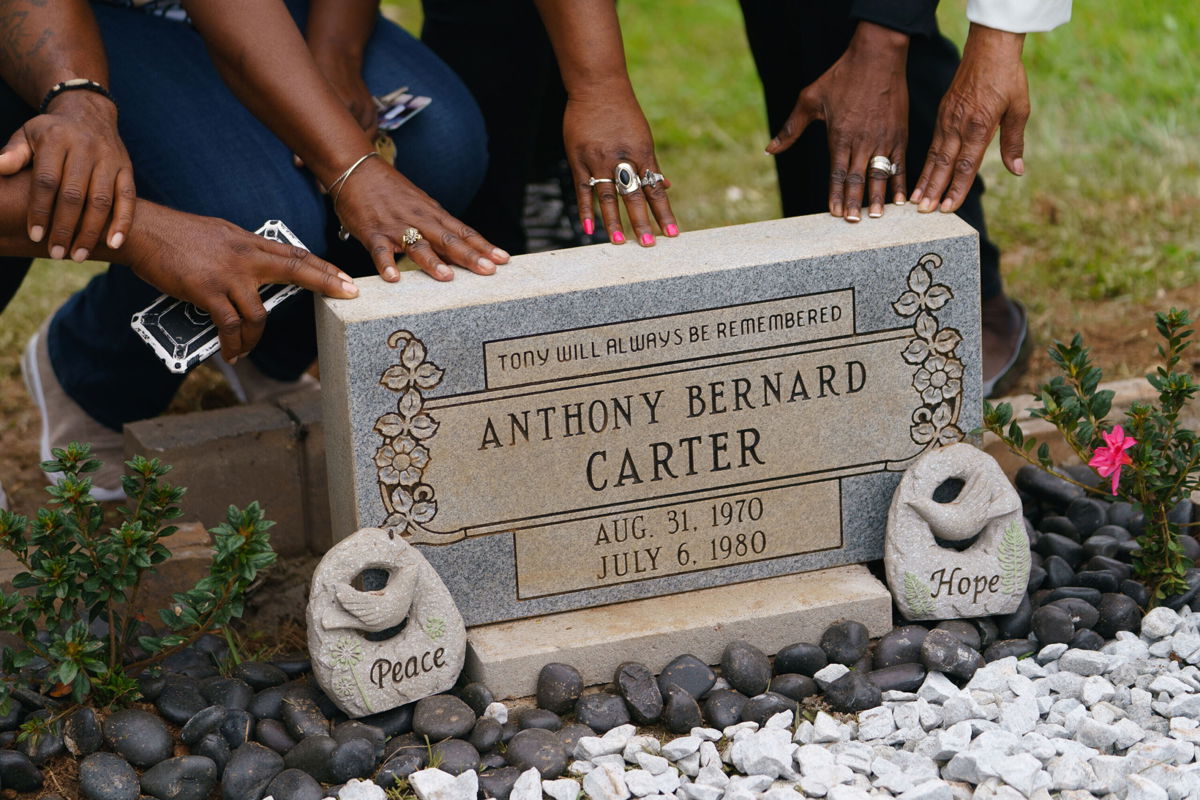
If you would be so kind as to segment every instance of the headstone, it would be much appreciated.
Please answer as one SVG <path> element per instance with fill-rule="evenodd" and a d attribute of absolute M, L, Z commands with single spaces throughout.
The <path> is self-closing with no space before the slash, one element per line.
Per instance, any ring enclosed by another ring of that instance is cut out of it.
<path fill-rule="evenodd" d="M 930 448 L 957 440 L 980 423 L 979 278 L 977 233 L 952 215 L 922 215 L 903 207 L 856 227 L 824 214 L 689 233 L 650 248 L 598 246 L 519 257 L 490 278 L 459 271 L 449 285 L 414 273 L 393 284 L 366 278 L 356 300 L 318 300 L 318 324 L 332 517 L 339 537 L 361 526 L 384 526 L 418 546 L 444 579 L 470 626 L 867 561 L 881 557 L 887 505 L 903 468 Z"/>
<path fill-rule="evenodd" d="M 969 444 L 961 443 L 928 452 L 907 469 L 895 493 L 889 513 L 884 558 L 887 580 L 897 608 L 907 620 L 953 619 L 1015 612 L 1026 592 L 1031 562 L 1029 543 L 1024 525 L 1020 498 L 994 458 Z"/>
<path fill-rule="evenodd" d="M 337 543 L 326 554 L 313 574 L 307 615 L 308 647 L 315 677 L 328 696 L 351 717 L 360 717 L 386 710 L 453 687 L 465 661 L 466 637 L 461 615 L 442 581 L 421 553 L 394 532 L 368 527 Z"/>

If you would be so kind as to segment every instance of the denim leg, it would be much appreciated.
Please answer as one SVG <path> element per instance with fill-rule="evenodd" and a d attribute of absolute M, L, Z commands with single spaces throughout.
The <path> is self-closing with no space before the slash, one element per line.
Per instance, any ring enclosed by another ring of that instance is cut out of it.
<path fill-rule="evenodd" d="M 135 168 L 139 196 L 186 212 L 221 217 L 251 231 L 268 218 L 283 219 L 314 252 L 325 251 L 326 205 L 308 173 L 294 168 L 288 148 L 238 102 L 220 79 L 198 34 L 186 24 L 159 19 L 135 10 L 98 5 L 94 8 L 109 56 L 111 89 L 121 107 L 120 130 Z M 49 348 L 56 375 L 68 394 L 96 420 L 116 430 L 129 421 L 155 416 L 165 409 L 183 378 L 169 372 L 129 327 L 130 317 L 160 294 L 122 265 L 114 265 L 73 296 L 54 316 L 50 327 Z"/>

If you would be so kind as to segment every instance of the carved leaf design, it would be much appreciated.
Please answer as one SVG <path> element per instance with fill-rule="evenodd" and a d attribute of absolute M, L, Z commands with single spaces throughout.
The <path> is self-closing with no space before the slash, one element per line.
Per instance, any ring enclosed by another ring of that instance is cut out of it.
<path fill-rule="evenodd" d="M 937 332 L 937 323 L 936 318 L 926 312 L 922 311 L 918 316 L 914 325 L 914 330 L 918 336 L 927 341 L 931 341 Z"/>
<path fill-rule="evenodd" d="M 419 440 L 425 440 L 431 438 L 436 432 L 438 427 L 438 423 L 426 414 L 419 414 L 412 418 L 410 424 L 410 432 L 413 437 Z"/>
<path fill-rule="evenodd" d="M 916 617 L 926 617 L 932 615 L 935 610 L 930 589 L 916 574 L 906 571 L 904 575 L 904 596 L 910 612 Z"/>
<path fill-rule="evenodd" d="M 446 635 L 446 625 L 444 620 L 440 618 L 432 617 L 426 621 L 423 629 L 427 636 L 435 641 L 441 640 Z"/>
<path fill-rule="evenodd" d="M 929 272 L 923 267 L 919 265 L 913 268 L 910 272 L 908 280 L 908 285 L 911 290 L 919 295 L 923 295 L 931 285 L 932 280 Z"/>
<path fill-rule="evenodd" d="M 898 315 L 905 317 L 911 316 L 917 313 L 921 309 L 920 297 L 915 292 L 909 291 L 905 291 L 893 305 L 893 308 Z"/>
<path fill-rule="evenodd" d="M 412 374 L 409 370 L 399 365 L 394 365 L 387 368 L 381 377 L 381 384 L 394 391 L 400 392 L 409 388 L 412 380 Z"/>
<path fill-rule="evenodd" d="M 929 354 L 930 350 L 927 342 L 918 338 L 914 338 L 909 343 L 903 352 L 903 357 L 905 361 L 911 364 L 921 364 Z"/>
<path fill-rule="evenodd" d="M 942 354 L 949 354 L 953 352 L 963 337 L 955 330 L 950 328 L 939 330 L 934 336 L 932 342 L 933 349 Z"/>
<path fill-rule="evenodd" d="M 423 343 L 418 340 L 414 339 L 408 342 L 401 354 L 401 362 L 411 370 L 414 369 L 424 361 L 426 353 Z"/>
<path fill-rule="evenodd" d="M 937 310 L 944 306 L 953 296 L 952 292 L 946 285 L 940 284 L 933 284 L 925 294 L 925 303 L 926 307 L 932 310 Z"/>
<path fill-rule="evenodd" d="M 1003 592 L 1010 595 L 1023 593 L 1026 588 L 1031 561 L 1028 539 L 1020 521 L 1014 521 L 1006 527 L 1000 544 L 998 556 L 1001 569 L 1001 588 Z"/>
<path fill-rule="evenodd" d="M 434 388 L 439 384 L 445 371 L 428 362 L 418 366 L 414 372 L 414 381 L 418 388 L 425 390 L 430 390 Z"/>
<path fill-rule="evenodd" d="M 423 398 L 417 390 L 409 389 L 402 397 L 398 404 L 398 410 L 400 414 L 407 418 L 411 418 L 419 413 L 423 404 Z"/>

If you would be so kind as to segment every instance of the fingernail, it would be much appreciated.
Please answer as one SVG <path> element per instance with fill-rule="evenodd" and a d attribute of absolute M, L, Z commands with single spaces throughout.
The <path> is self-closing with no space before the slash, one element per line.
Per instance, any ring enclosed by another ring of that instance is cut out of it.
<path fill-rule="evenodd" d="M 869 211 L 868 216 L 871 218 L 878 218 L 882 217 L 883 213 L 882 209 L 876 207 L 872 207 Z"/>
<path fill-rule="evenodd" d="M 33 242 L 40 242 L 44 235 L 44 226 L 36 225 L 30 228 L 30 237 Z"/>
<path fill-rule="evenodd" d="M 591 219 L 584 219 L 582 225 L 583 230 L 585 234 L 591 236 L 594 232 L 594 221 Z"/>
<path fill-rule="evenodd" d="M 234 355 L 228 362 L 231 366 L 236 364 L 241 359 L 241 355 Z"/>
<path fill-rule="evenodd" d="M 394 281 L 398 280 L 399 276 L 398 272 L 395 268 L 391 267 L 386 267 L 384 275 L 385 279 L 389 281 Z"/>
<path fill-rule="evenodd" d="M 678 227 L 675 223 L 669 223 L 665 228 L 666 234 L 671 237 L 677 236 L 679 232 Z"/>
<path fill-rule="evenodd" d="M 110 239 L 110 247 L 113 249 L 119 249 L 125 241 L 125 235 L 121 232 L 116 232 Z"/>
<path fill-rule="evenodd" d="M 923 198 L 920 203 L 918 210 L 922 213 L 927 213 L 933 210 L 935 204 L 931 198 Z"/>
<path fill-rule="evenodd" d="M 847 222 L 859 222 L 861 218 L 860 215 L 860 211 L 852 210 L 845 213 L 845 218 Z"/>
<path fill-rule="evenodd" d="M 903 205 L 906 203 L 906 199 L 903 193 L 897 193 L 894 197 L 894 205 Z"/>
<path fill-rule="evenodd" d="M 509 253 L 499 248 L 493 248 L 492 253 L 495 258 L 500 261 L 506 261 L 511 257 Z"/>
<path fill-rule="evenodd" d="M 617 244 L 622 244 L 626 241 L 622 231 L 618 230 L 611 233 L 611 239 L 612 243 Z"/>
<path fill-rule="evenodd" d="M 488 259 L 481 257 L 477 259 L 478 266 L 489 273 L 495 271 L 496 265 Z"/>
<path fill-rule="evenodd" d="M 953 208 L 953 202 L 950 198 L 946 198 L 942 203 L 940 208 L 941 212 L 946 213 L 950 213 Z"/>
<path fill-rule="evenodd" d="M 353 278 L 347 274 L 343 272 L 339 271 L 337 274 L 340 279 L 344 282 L 351 283 L 353 282 Z"/>
<path fill-rule="evenodd" d="M 914 203 L 920 203 L 923 195 L 922 190 L 918 188 L 912 192 L 910 197 L 910 201 Z"/>
<path fill-rule="evenodd" d="M 446 264 L 437 264 L 435 267 L 435 271 L 440 278 L 447 279 L 453 279 L 453 272 Z"/>
<path fill-rule="evenodd" d="M 342 282 L 342 286 L 344 291 L 349 294 L 353 296 L 358 294 L 358 287 L 353 283 L 347 280 Z"/>
<path fill-rule="evenodd" d="M 653 246 L 655 242 L 654 236 L 649 233 L 645 233 L 640 238 L 641 244 L 644 246 Z"/>
<path fill-rule="evenodd" d="M 52 259 L 58 260 L 64 258 L 66 252 L 64 247 L 60 245 L 55 245 L 50 248 L 49 254 Z"/>
<path fill-rule="evenodd" d="M 1024 175 L 1025 170 L 1023 158 L 1018 158 L 1014 160 L 1014 167 L 1018 176 Z"/>
<path fill-rule="evenodd" d="M 78 248 L 72 255 L 72 259 L 76 262 L 82 262 L 87 259 L 89 252 L 86 248 Z"/>

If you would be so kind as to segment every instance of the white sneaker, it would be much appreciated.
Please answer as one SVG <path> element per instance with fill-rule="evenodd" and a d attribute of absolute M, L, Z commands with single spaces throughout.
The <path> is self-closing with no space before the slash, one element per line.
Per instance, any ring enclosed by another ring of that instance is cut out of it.
<path fill-rule="evenodd" d="M 295 381 L 279 381 L 262 373 L 249 358 L 243 358 L 232 366 L 218 355 L 210 357 L 210 363 L 214 364 L 225 378 L 234 394 L 241 403 L 250 403 L 269 402 L 283 395 L 302 390 L 320 390 L 320 382 L 310 375 L 304 374 Z"/>
<path fill-rule="evenodd" d="M 90 474 L 93 483 L 91 496 L 101 502 L 126 500 L 120 479 L 124 471 L 124 450 L 123 435 L 108 428 L 95 420 L 66 394 L 54 373 L 46 342 L 49 323 L 48 319 L 27 343 L 21 362 L 21 369 L 28 390 L 41 416 L 40 456 L 43 461 L 51 460 L 53 448 L 65 448 L 70 442 L 91 443 L 91 456 L 102 462 L 102 468 Z M 46 473 L 50 483 L 57 483 L 61 475 Z"/>

